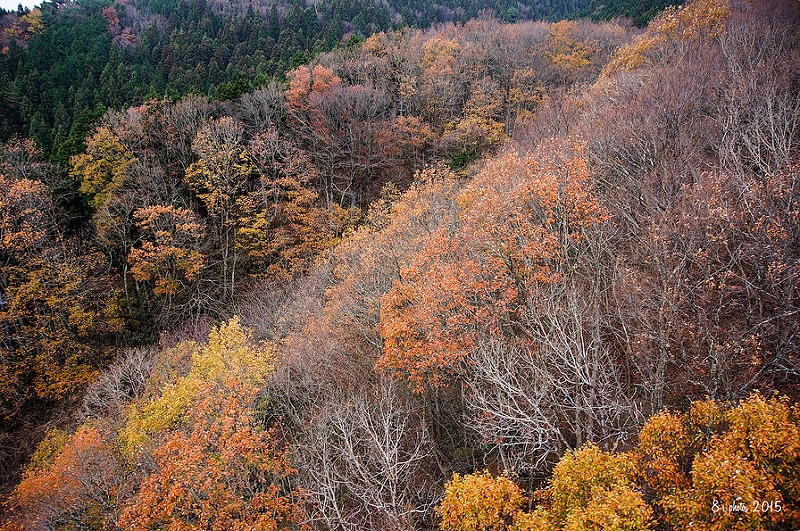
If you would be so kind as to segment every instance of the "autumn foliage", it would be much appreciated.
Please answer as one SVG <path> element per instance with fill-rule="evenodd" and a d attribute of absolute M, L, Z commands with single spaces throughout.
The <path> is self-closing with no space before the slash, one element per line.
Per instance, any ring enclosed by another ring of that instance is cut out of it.
<path fill-rule="evenodd" d="M 155 295 L 174 295 L 179 289 L 183 280 L 190 282 L 196 280 L 203 265 L 203 257 L 198 249 L 202 231 L 202 226 L 191 211 L 173 206 L 155 206 L 137 210 L 134 215 L 137 228 L 148 236 L 139 248 L 132 249 L 129 255 L 132 273 L 136 279 L 142 281 L 153 280 Z"/>
<path fill-rule="evenodd" d="M 58 211 L 45 181 L 49 167 L 41 158 L 41 154 L 31 142 L 15 140 L 8 143 L 2 151 L 3 161 L 0 176 L 0 321 L 0 345 L 3 354 L 0 370 L 0 418 L 12 424 L 18 421 L 17 415 L 33 401 L 53 403 L 88 385 L 96 375 L 99 367 L 111 357 L 110 341 L 120 330 L 122 324 L 115 298 L 116 289 L 104 274 L 107 269 L 96 252 L 79 253 L 75 248 L 75 240 L 64 233 L 57 223 Z"/>
<path fill-rule="evenodd" d="M 493 477 L 485 471 L 462 477 L 456 473 L 445 487 L 445 496 L 437 511 L 442 519 L 442 530 L 447 531 L 504 531 L 510 528 L 510 524 L 521 511 L 524 499 L 520 488 L 507 476 Z"/>
<path fill-rule="evenodd" d="M 689 412 L 683 415 L 664 413 L 652 418 L 642 429 L 639 446 L 634 452 L 644 483 L 653 494 L 655 504 L 666 521 L 677 530 L 692 521 L 706 529 L 740 529 L 793 527 L 797 525 L 800 517 L 796 508 L 799 481 L 796 464 L 799 458 L 797 440 L 799 428 L 797 407 L 789 405 L 785 399 L 767 399 L 754 394 L 735 408 L 727 409 L 709 401 L 695 403 Z"/>
<path fill-rule="evenodd" d="M 589 444 L 574 452 L 567 452 L 554 469 L 549 485 L 535 494 L 538 507 L 526 513 L 520 488 L 504 476 L 494 477 L 485 472 L 463 477 L 456 474 L 446 488 L 446 494 L 439 508 L 443 530 L 501 529 L 526 530 L 605 530 L 685 529 L 692 527 L 711 530 L 734 529 L 784 529 L 797 525 L 798 515 L 795 506 L 798 494 L 797 444 L 800 421 L 796 406 L 790 406 L 785 399 L 766 399 L 756 394 L 732 408 L 708 400 L 696 402 L 686 414 L 664 412 L 651 418 L 640 431 L 638 444 L 628 453 L 609 453 Z"/>
<path fill-rule="evenodd" d="M 33 144 L 14 140 L 0 148 L 0 403 L 3 420 L 22 427 L 25 416 L 71 399 L 88 386 L 83 404 L 59 415 L 5 505 L 1 529 L 157 529 L 528 530 L 786 530 L 798 528 L 798 432 L 800 201 L 797 82 L 800 10 L 790 1 L 744 3 L 698 0 L 666 11 L 629 44 L 630 27 L 577 21 L 503 25 L 488 17 L 429 30 L 382 33 L 316 60 L 248 94 L 222 102 L 195 96 L 106 112 L 86 139 L 86 148 L 62 172 L 42 160 Z M 13 438 L 0 434 L 0 462 L 5 466 Z M 29 447 L 46 434 L 43 429 L 26 434 Z"/>
<path fill-rule="evenodd" d="M 270 530 L 299 520 L 302 514 L 296 502 L 281 491 L 279 480 L 293 472 L 285 456 L 276 451 L 269 433 L 257 427 L 248 411 L 256 390 L 246 383 L 229 380 L 222 386 L 208 385 L 197 390 L 204 396 L 183 415 L 188 427 L 171 432 L 153 453 L 156 471 L 144 479 L 136 496 L 122 513 L 119 523 L 120 528 L 133 531 L 141 531 L 155 528 L 205 530 L 247 529 Z"/>
<path fill-rule="evenodd" d="M 155 397 L 142 397 L 142 404 L 132 404 L 121 430 L 100 422 L 88 422 L 71 435 L 54 430 L 41 445 L 9 503 L 11 516 L 2 529 L 34 529 L 63 526 L 140 530 L 157 528 L 210 530 L 227 529 L 276 529 L 288 526 L 303 527 L 302 490 L 285 491 L 285 480 L 295 472 L 272 433 L 259 424 L 254 408 L 261 385 L 270 370 L 270 354 L 253 343 L 236 318 L 210 332 L 207 344 L 185 344 L 164 353 L 163 363 L 174 364 L 179 356 L 190 355 L 191 367 L 188 374 L 175 378 Z"/>
<path fill-rule="evenodd" d="M 380 330 L 384 339 L 384 354 L 379 363 L 382 368 L 403 371 L 418 389 L 425 383 L 443 384 L 464 370 L 462 363 L 480 337 L 513 337 L 526 342 L 526 312 L 534 308 L 539 291 L 545 286 L 562 282 L 585 238 L 583 232 L 607 221 L 608 216 L 589 188 L 590 177 L 581 144 L 550 142 L 525 157 L 512 152 L 495 160 L 459 194 L 460 217 L 453 225 L 439 228 L 407 268 L 400 272 L 401 278 L 383 298 Z"/>
<path fill-rule="evenodd" d="M 88 526 L 105 529 L 109 518 L 113 521 L 117 504 L 128 492 L 124 470 L 107 427 L 86 425 L 71 436 L 54 432 L 44 441 L 27 470 L 23 480 L 14 492 L 9 505 L 12 517 L 4 529 L 39 529 L 56 526 L 67 528 Z"/>

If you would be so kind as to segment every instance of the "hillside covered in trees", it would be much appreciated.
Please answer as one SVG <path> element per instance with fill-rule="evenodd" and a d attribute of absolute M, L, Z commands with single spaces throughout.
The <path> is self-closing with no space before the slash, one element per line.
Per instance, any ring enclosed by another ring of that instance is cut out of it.
<path fill-rule="evenodd" d="M 117 346 L 148 344 L 157 332 L 206 318 L 224 319 L 253 282 L 286 282 L 308 271 L 313 259 L 363 222 L 369 205 L 410 186 L 416 172 L 439 160 L 459 169 L 499 146 L 531 117 L 540 104 L 580 80 L 596 77 L 608 56 L 628 35 L 615 24 L 531 23 L 505 27 L 492 19 L 481 19 L 463 27 L 374 35 L 356 50 L 321 56 L 319 62 L 290 71 L 286 86 L 275 83 L 226 103 L 190 95 L 177 102 L 153 100 L 142 106 L 107 112 L 85 140 L 86 150 L 70 159 L 68 172 L 46 162 L 33 141 L 14 139 L 4 144 L 4 284 L 6 339 L 10 353 L 1 413 L 12 422 L 31 400 L 33 409 L 68 395 L 76 386 L 88 383 Z M 53 352 L 74 356 L 53 359 Z"/>
<path fill-rule="evenodd" d="M 48 159 L 65 166 L 71 156 L 82 150 L 85 135 L 105 110 L 140 105 L 153 98 L 177 99 L 191 92 L 229 101 L 264 85 L 275 76 L 282 79 L 289 70 L 331 49 L 354 46 L 373 33 L 411 27 L 425 28 L 438 23 L 464 23 L 484 13 L 492 13 L 500 20 L 559 20 L 579 14 L 608 18 L 627 14 L 641 26 L 667 4 L 664 0 L 651 0 L 635 6 L 607 1 L 600 10 L 587 0 L 545 0 L 541 2 L 447 0 L 443 3 L 402 0 L 378 2 L 362 0 L 332 0 L 324 3 L 295 0 L 234 2 L 217 0 L 126 0 L 119 2 L 87 0 L 78 2 L 57 0 L 28 11 L 0 12 L 0 142 L 18 134 L 35 140 Z"/>
<path fill-rule="evenodd" d="M 5 500 L 0 529 L 183 529 L 568 530 L 796 529 L 800 523 L 800 423 L 798 137 L 800 107 L 800 6 L 790 1 L 697 0 L 661 13 L 641 32 L 615 22 L 501 22 L 489 17 L 422 30 L 387 30 L 288 70 L 285 80 L 221 101 L 194 94 L 104 112 L 62 170 L 33 141 L 12 138 L 0 149 L 0 313 L 3 470 L 10 479 L 25 448 L 37 446 Z M 47 434 L 30 424 L 49 419 Z"/>

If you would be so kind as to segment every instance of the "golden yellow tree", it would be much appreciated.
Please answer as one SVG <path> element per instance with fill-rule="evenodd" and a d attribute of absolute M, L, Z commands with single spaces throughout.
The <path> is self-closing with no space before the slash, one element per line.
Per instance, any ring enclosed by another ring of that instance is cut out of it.
<path fill-rule="evenodd" d="M 243 142 L 243 127 L 228 116 L 210 122 L 197 133 L 192 146 L 199 159 L 187 169 L 184 180 L 203 203 L 209 214 L 208 225 L 217 253 L 215 262 L 209 265 L 218 265 L 223 298 L 231 297 L 240 267 L 238 250 L 235 244 L 239 227 L 239 212 L 237 200 L 246 194 L 249 181 L 255 174 L 255 169 L 251 163 Z"/>
<path fill-rule="evenodd" d="M 128 421 L 121 433 L 122 448 L 129 459 L 144 452 L 152 452 L 156 469 L 144 479 L 138 492 L 122 512 L 118 526 L 125 530 L 140 531 L 152 529 L 211 530 L 273 530 L 288 525 L 302 526 L 301 492 L 297 491 L 291 496 L 282 488 L 282 481 L 293 472 L 287 457 L 277 446 L 271 434 L 258 425 L 252 408 L 265 378 L 271 370 L 271 353 L 253 343 L 246 331 L 235 318 L 211 331 L 206 345 L 184 344 L 178 348 L 190 350 L 192 365 L 189 373 L 165 387 L 161 395 L 131 409 Z"/>
<path fill-rule="evenodd" d="M 708 531 L 794 528 L 800 525 L 800 510 L 796 507 L 800 493 L 800 410 L 785 399 L 774 398 L 766 399 L 756 393 L 734 408 L 726 408 L 712 401 L 695 402 L 685 415 L 663 413 L 654 417 L 643 427 L 635 454 L 643 481 L 652 491 L 654 504 L 663 518 L 676 530 L 690 526 Z"/>
<path fill-rule="evenodd" d="M 436 512 L 442 519 L 441 527 L 443 531 L 504 531 L 509 530 L 514 519 L 521 513 L 524 500 L 521 489 L 506 475 L 493 477 L 487 470 L 464 476 L 455 473 L 451 480 L 446 484 L 444 497 Z"/>
<path fill-rule="evenodd" d="M 70 175 L 80 183 L 80 190 L 89 197 L 89 205 L 95 208 L 99 208 L 107 202 L 114 191 L 122 186 L 128 166 L 134 161 L 134 157 L 123 145 L 115 134 L 107 126 L 100 126 L 93 135 L 88 138 L 85 152 L 70 159 Z"/>
<path fill-rule="evenodd" d="M 90 382 L 99 368 L 111 356 L 113 337 L 123 327 L 115 301 L 116 291 L 99 256 L 93 252 L 78 256 L 72 242 L 65 239 L 58 229 L 49 190 L 41 181 L 0 175 L 0 344 L 3 354 L 0 364 L 0 418 L 10 422 L 34 397 L 48 401 L 59 400 L 82 388 Z"/>

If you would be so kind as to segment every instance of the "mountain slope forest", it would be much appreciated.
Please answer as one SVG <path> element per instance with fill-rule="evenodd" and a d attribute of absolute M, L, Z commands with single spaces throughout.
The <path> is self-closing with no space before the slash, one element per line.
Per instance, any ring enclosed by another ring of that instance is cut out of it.
<path fill-rule="evenodd" d="M 168 97 L 173 101 L 191 92 L 229 101 L 260 87 L 276 76 L 283 78 L 287 71 L 330 49 L 355 46 L 372 33 L 451 22 L 462 24 L 487 11 L 502 20 L 559 20 L 580 14 L 607 19 L 625 14 L 641 26 L 668 3 L 664 0 L 650 0 L 632 5 L 612 1 L 596 7 L 590 0 L 546 0 L 539 2 L 449 0 L 443 3 L 401 0 L 378 2 L 359 0 L 333 0 L 324 3 L 295 0 L 235 2 L 215 0 L 127 0 L 116 3 L 92 0 L 78 2 L 58 0 L 27 11 L 0 12 L 0 142 L 18 134 L 35 140 L 48 159 L 62 165 L 84 148 L 83 139 L 105 110 L 140 105 L 150 99 Z"/>
<path fill-rule="evenodd" d="M 800 526 L 800 279 L 799 134 L 800 111 L 800 6 L 792 0 L 697 0 L 663 11 L 641 31 L 614 21 L 502 22 L 488 16 L 426 29 L 387 30 L 288 70 L 284 79 L 224 100 L 191 94 L 103 112 L 63 168 L 30 139 L 11 137 L 0 149 L 0 296 L 2 471 L 8 479 L 0 529 L 216 530 L 220 529 L 443 530 L 794 530 Z"/>

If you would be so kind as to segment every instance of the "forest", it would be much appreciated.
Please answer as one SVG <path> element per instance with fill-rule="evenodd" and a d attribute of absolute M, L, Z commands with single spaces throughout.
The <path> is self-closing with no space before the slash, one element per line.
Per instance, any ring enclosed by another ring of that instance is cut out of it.
<path fill-rule="evenodd" d="M 230 100 L 259 88 L 275 77 L 284 82 L 287 71 L 327 51 L 355 46 L 374 33 L 412 27 L 424 28 L 442 22 L 463 23 L 487 12 L 502 20 L 560 20 L 578 14 L 605 20 L 624 14 L 641 27 L 670 0 L 648 0 L 630 5 L 617 0 L 595 6 L 596 0 L 549 0 L 521 3 L 508 0 L 449 0 L 445 4 L 404 0 L 391 3 L 360 0 L 331 0 L 325 3 L 296 0 L 234 2 L 218 0 L 124 0 L 118 3 L 105 0 L 56 0 L 27 11 L 0 12 L 0 142 L 18 134 L 35 140 L 48 159 L 62 166 L 84 148 L 83 140 L 95 122 L 107 110 L 140 105 L 152 99 L 176 100 L 189 93 L 211 96 L 218 100 Z"/>
<path fill-rule="evenodd" d="M 791 0 L 695 0 L 662 10 L 643 29 L 622 19 L 542 21 L 480 15 L 424 27 L 375 26 L 272 70 L 242 70 L 223 81 L 94 104 L 67 136 L 36 137 L 21 114 L 7 114 L 0 154 L 0 460 L 0 530 L 388 530 L 496 531 L 617 530 L 796 530 L 800 525 L 800 168 L 800 5 Z M 32 53 L 37 14 L 4 14 L 27 21 L 31 46 L 3 53 Z M 106 8 L 97 30 L 116 40 Z"/>

